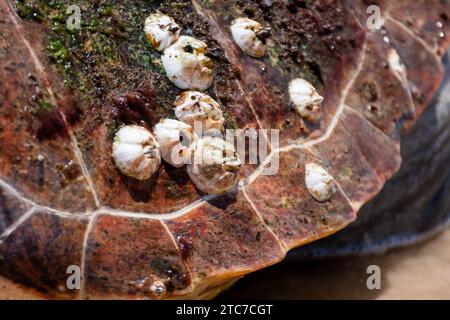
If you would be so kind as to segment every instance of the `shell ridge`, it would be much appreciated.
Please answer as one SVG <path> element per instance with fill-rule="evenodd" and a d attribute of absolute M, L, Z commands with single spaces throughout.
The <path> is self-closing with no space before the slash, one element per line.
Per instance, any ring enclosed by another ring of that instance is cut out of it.
<path fill-rule="evenodd" d="M 81 284 L 81 288 L 78 296 L 80 299 L 84 298 L 86 294 L 85 290 L 86 286 L 86 277 L 87 279 L 86 270 L 86 255 L 88 247 L 88 244 L 89 238 L 95 224 L 96 219 L 98 214 L 94 213 L 89 219 L 88 225 L 87 225 L 83 239 L 82 249 L 81 262 L 81 267 L 80 265 L 82 279 Z"/>
<path fill-rule="evenodd" d="M 1 234 L 0 235 L 0 245 L 18 228 L 36 212 L 36 208 L 32 207 L 29 209 L 24 213 L 9 227 Z"/>

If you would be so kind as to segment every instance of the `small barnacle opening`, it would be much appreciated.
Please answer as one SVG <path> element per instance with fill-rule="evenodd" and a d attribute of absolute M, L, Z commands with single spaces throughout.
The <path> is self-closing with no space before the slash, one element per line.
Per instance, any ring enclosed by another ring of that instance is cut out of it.
<path fill-rule="evenodd" d="M 192 134 L 187 132 L 185 131 L 187 130 L 180 130 L 179 139 L 180 144 L 185 147 L 189 147 L 192 143 L 193 142 L 191 138 Z"/>
<path fill-rule="evenodd" d="M 143 152 L 146 157 L 150 159 L 153 159 L 159 156 L 158 150 L 157 147 L 152 144 L 148 141 L 144 143 L 143 148 Z"/>
<path fill-rule="evenodd" d="M 380 110 L 378 106 L 374 104 L 369 104 L 368 106 L 368 110 L 371 115 L 378 116 Z"/>
<path fill-rule="evenodd" d="M 258 30 L 254 33 L 256 33 L 256 37 L 264 44 L 266 44 L 267 40 L 271 37 L 271 29 L 269 28 L 264 28 L 259 30 Z"/>
<path fill-rule="evenodd" d="M 161 281 L 155 281 L 150 287 L 150 291 L 155 294 L 155 295 L 160 296 L 164 295 L 166 292 L 166 288 L 165 284 Z"/>
<path fill-rule="evenodd" d="M 234 159 L 226 158 L 223 163 L 222 167 L 226 172 L 235 173 L 239 171 L 240 169 L 240 162 L 239 162 Z"/>

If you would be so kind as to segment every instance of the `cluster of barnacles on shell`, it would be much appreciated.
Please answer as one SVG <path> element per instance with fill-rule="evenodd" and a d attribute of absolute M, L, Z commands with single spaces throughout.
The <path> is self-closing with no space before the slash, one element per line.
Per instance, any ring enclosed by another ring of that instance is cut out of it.
<path fill-rule="evenodd" d="M 213 63 L 207 54 L 207 44 L 193 37 L 181 35 L 182 28 L 171 17 L 158 12 L 146 18 L 144 29 L 146 37 L 155 50 L 162 53 L 161 60 L 167 75 L 171 82 L 180 89 L 187 90 L 179 95 L 175 102 L 175 114 L 178 119 L 163 119 L 154 127 L 153 134 L 143 127 L 132 125 L 121 128 L 116 134 L 113 145 L 113 157 L 118 168 L 124 175 L 140 180 L 146 180 L 152 177 L 158 170 L 162 160 L 175 167 L 187 166 L 188 175 L 199 190 L 208 194 L 221 194 L 231 189 L 236 184 L 241 164 L 233 145 L 210 133 L 223 130 L 224 120 L 220 105 L 209 96 L 201 92 L 207 90 L 213 83 Z M 270 29 L 264 27 L 256 21 L 246 18 L 238 18 L 232 22 L 230 30 L 236 45 L 246 54 L 254 58 L 261 58 L 266 54 L 267 40 L 270 36 Z M 310 83 L 298 77 L 289 83 L 289 93 L 291 102 L 301 117 L 314 124 L 320 123 L 321 113 L 320 108 L 323 98 Z M 327 201 L 335 191 L 332 179 L 325 170 L 316 164 L 311 163 L 306 165 L 305 183 L 309 191 L 317 201 Z"/>
<path fill-rule="evenodd" d="M 213 63 L 207 55 L 207 45 L 203 42 L 192 37 L 180 35 L 182 29 L 171 17 L 157 12 L 146 19 L 144 29 L 147 39 L 156 50 L 162 53 L 161 59 L 167 75 L 174 85 L 181 89 L 189 91 L 182 92 L 175 101 L 175 115 L 178 120 L 172 119 L 162 119 L 154 128 L 152 133 L 143 127 L 132 125 L 125 126 L 116 133 L 113 144 L 113 157 L 118 168 L 124 175 L 140 180 L 150 179 L 158 170 L 162 160 L 174 167 L 182 167 L 186 165 L 189 177 L 200 191 L 209 194 L 221 194 L 231 189 L 236 184 L 241 164 L 233 145 L 216 136 L 215 132 L 223 130 L 224 119 L 220 104 L 206 94 L 201 92 L 206 90 L 212 85 L 213 77 Z"/>
<path fill-rule="evenodd" d="M 162 160 L 175 167 L 182 167 L 186 164 L 188 174 L 198 189 L 207 194 L 218 194 L 228 191 L 236 184 L 241 164 L 233 145 L 216 136 L 215 133 L 223 129 L 224 118 L 219 104 L 206 94 L 195 91 L 185 91 L 175 101 L 175 113 L 178 120 L 172 119 L 163 119 L 155 125 L 153 133 L 142 127 L 134 125 L 129 125 L 121 128 L 116 134 L 113 144 L 113 157 L 117 166 L 122 173 L 130 177 L 140 180 L 146 180 L 152 177 L 158 170 Z"/>

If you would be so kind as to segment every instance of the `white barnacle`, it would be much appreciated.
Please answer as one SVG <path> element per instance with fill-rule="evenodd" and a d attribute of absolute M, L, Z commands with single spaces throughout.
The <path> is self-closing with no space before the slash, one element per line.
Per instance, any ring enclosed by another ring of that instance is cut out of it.
<path fill-rule="evenodd" d="M 178 119 L 192 126 L 198 131 L 205 132 L 212 129 L 221 130 L 224 123 L 224 119 L 220 105 L 209 96 L 203 93 L 195 91 L 185 91 L 175 100 L 175 114 Z M 196 129 L 200 126 L 201 130 Z"/>
<path fill-rule="evenodd" d="M 197 141 L 195 153 L 194 162 L 187 167 L 187 171 L 191 179 L 198 189 L 207 194 L 221 194 L 231 189 L 236 184 L 241 164 L 233 145 L 217 137 L 206 136 Z"/>
<path fill-rule="evenodd" d="M 175 167 L 180 167 L 190 162 L 195 148 L 195 144 L 197 137 L 192 127 L 189 125 L 183 122 L 171 119 L 163 119 L 154 127 L 154 135 L 160 147 L 161 156 L 163 160 Z"/>
<path fill-rule="evenodd" d="M 267 44 L 266 46 L 266 41 L 270 34 L 270 30 L 266 28 L 263 28 L 261 24 L 253 20 L 246 18 L 238 18 L 232 22 L 231 28 L 231 32 L 234 40 L 239 47 L 247 54 L 253 57 L 259 58 L 265 55 Z"/>
<path fill-rule="evenodd" d="M 319 122 L 321 118 L 321 105 L 324 99 L 308 81 L 298 78 L 291 81 L 289 87 L 289 92 L 291 101 L 302 118 L 315 124 Z"/>
<path fill-rule="evenodd" d="M 315 199 L 320 202 L 324 202 L 329 200 L 333 195 L 336 191 L 335 183 L 333 179 L 330 175 L 324 168 L 317 164 L 313 163 L 309 163 L 306 165 L 305 182 L 308 190 L 313 197 Z"/>
<path fill-rule="evenodd" d="M 400 78 L 405 79 L 406 79 L 407 75 L 406 67 L 405 66 L 402 62 L 400 57 L 395 49 L 390 48 L 388 51 L 387 55 L 387 59 L 390 67 Z"/>
<path fill-rule="evenodd" d="M 186 36 L 181 36 L 174 44 L 165 50 L 162 58 L 162 62 L 168 77 L 175 85 L 181 89 L 207 90 L 211 86 L 213 79 L 213 65 L 212 61 L 207 55 L 207 45 L 203 42 L 194 38 Z"/>
<path fill-rule="evenodd" d="M 134 125 L 129 125 L 122 128 L 116 133 L 113 144 L 113 157 L 117 167 L 125 175 L 140 180 L 144 180 L 148 179 L 158 170 L 161 160 L 158 143 L 150 132 L 146 129 L 142 127 Z"/>
<path fill-rule="evenodd" d="M 162 52 L 175 42 L 176 42 L 179 37 L 181 30 L 180 26 L 170 17 L 166 15 L 159 13 L 155 13 L 146 18 L 145 22 L 144 31 L 147 38 L 152 45 L 157 51 Z"/>

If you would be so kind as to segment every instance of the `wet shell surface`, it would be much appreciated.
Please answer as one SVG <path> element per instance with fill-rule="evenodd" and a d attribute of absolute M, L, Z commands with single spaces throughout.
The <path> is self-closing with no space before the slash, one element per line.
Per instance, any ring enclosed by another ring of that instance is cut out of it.
<path fill-rule="evenodd" d="M 182 36 L 174 44 L 165 50 L 162 58 L 162 62 L 167 75 L 174 85 L 181 89 L 190 89 L 203 91 L 208 89 L 211 85 L 213 80 L 213 64 L 211 59 L 206 55 L 207 51 L 207 45 L 203 42 L 194 38 L 186 36 Z"/>
<path fill-rule="evenodd" d="M 125 175 L 140 180 L 148 180 L 158 169 L 161 162 L 161 158 L 158 144 L 151 133 L 146 129 L 142 127 L 134 125 L 130 125 L 122 128 L 116 133 L 113 144 L 113 157 L 117 167 Z"/>
<path fill-rule="evenodd" d="M 222 112 L 220 105 L 213 99 L 209 96 L 200 92 L 194 91 L 188 91 L 182 93 L 177 99 L 175 103 L 176 108 L 175 110 L 175 114 L 178 119 L 192 126 L 196 132 L 205 132 L 212 129 L 221 130 L 225 121 Z"/>
<path fill-rule="evenodd" d="M 253 57 L 259 58 L 265 55 L 266 49 L 266 41 L 270 34 L 270 32 L 268 29 L 264 29 L 261 24 L 253 20 L 246 18 L 238 18 L 232 22 L 231 28 L 231 32 L 234 40 L 239 47 L 247 54 Z"/>
<path fill-rule="evenodd" d="M 314 163 L 308 163 L 306 166 L 305 182 L 308 190 L 315 199 L 320 202 L 324 202 L 330 200 L 333 195 L 336 191 L 336 187 L 333 179 L 329 173 L 325 169 L 319 165 Z"/>
<path fill-rule="evenodd" d="M 162 119 L 155 127 L 154 131 L 155 137 L 160 147 L 161 156 L 163 160 L 175 167 L 180 167 L 190 162 L 194 151 L 197 138 L 191 126 L 183 122 L 171 119 Z"/>
<path fill-rule="evenodd" d="M 162 52 L 175 42 L 178 40 L 181 30 L 180 26 L 170 17 L 163 14 L 157 13 L 153 14 L 146 18 L 145 23 L 144 31 L 148 40 L 157 51 Z"/>
<path fill-rule="evenodd" d="M 300 116 L 306 120 L 313 123 L 318 123 L 321 118 L 321 105 L 324 99 L 309 82 L 299 78 L 292 80 L 289 86 L 289 92 L 291 100 Z"/>
<path fill-rule="evenodd" d="M 187 171 L 191 179 L 198 189 L 207 194 L 220 194 L 225 192 L 234 187 L 238 179 L 241 163 L 236 153 L 234 146 L 227 142 L 217 137 L 207 136 L 197 141 L 195 153 L 194 162 L 187 166 Z"/>

